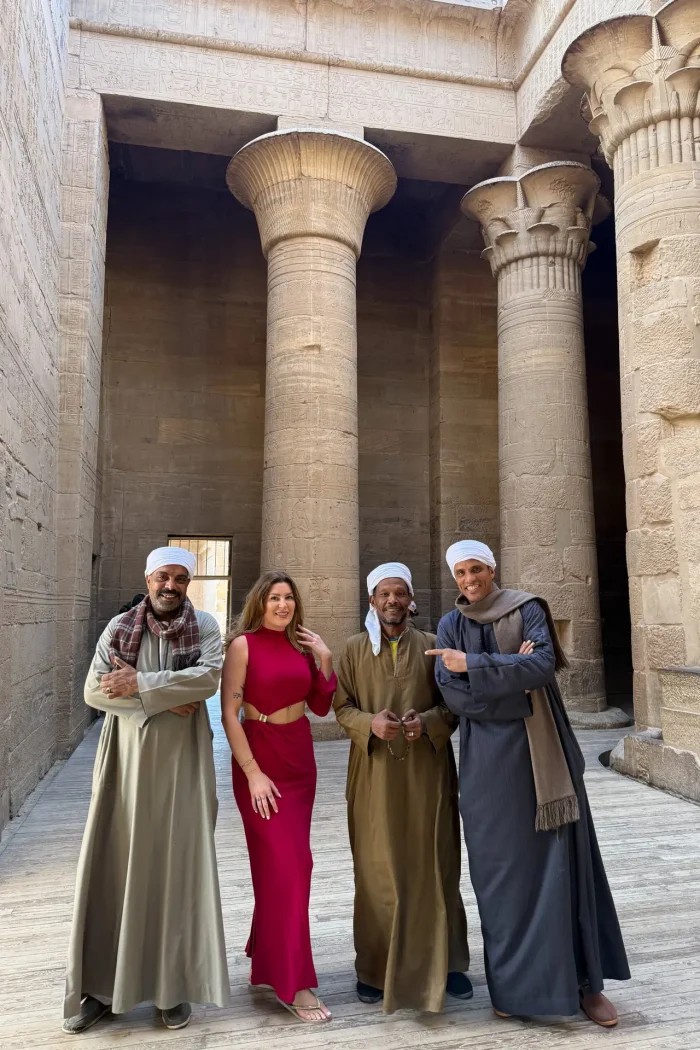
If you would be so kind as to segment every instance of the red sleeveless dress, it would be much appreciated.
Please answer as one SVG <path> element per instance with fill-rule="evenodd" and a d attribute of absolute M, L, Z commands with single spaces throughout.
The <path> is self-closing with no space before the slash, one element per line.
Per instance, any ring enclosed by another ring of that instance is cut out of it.
<path fill-rule="evenodd" d="M 246 719 L 243 724 L 252 752 L 262 772 L 272 780 L 282 795 L 277 801 L 279 813 L 266 820 L 253 811 L 247 778 L 234 758 L 232 764 L 233 790 L 244 825 L 250 862 L 255 901 L 251 931 L 245 953 L 252 959 L 251 983 L 271 986 L 281 1000 L 291 1003 L 299 990 L 318 986 L 310 944 L 309 903 L 312 868 L 310 830 L 317 775 L 309 720 L 304 716 L 287 725 Z M 263 628 L 245 635 L 249 646 L 244 698 L 262 714 L 269 714 L 303 700 L 316 715 L 325 716 L 329 712 L 337 683 L 335 673 L 328 681 L 318 669 L 312 654 L 302 654 L 290 644 L 284 633 Z"/>

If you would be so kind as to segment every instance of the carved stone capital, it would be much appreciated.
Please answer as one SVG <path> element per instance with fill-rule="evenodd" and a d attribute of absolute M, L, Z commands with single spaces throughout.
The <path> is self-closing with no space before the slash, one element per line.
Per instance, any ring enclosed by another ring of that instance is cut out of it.
<path fill-rule="evenodd" d="M 296 237 L 320 236 L 344 243 L 359 255 L 365 224 L 370 213 L 384 206 L 393 196 L 397 180 L 392 164 L 379 149 L 350 135 L 315 128 L 278 131 L 260 137 L 247 144 L 234 156 L 227 169 L 227 184 L 235 197 L 255 212 L 265 256 L 278 242 Z"/>
<path fill-rule="evenodd" d="M 593 133 L 599 136 L 605 157 L 621 180 L 645 171 L 675 163 L 700 160 L 700 0 L 671 0 L 654 17 L 638 15 L 617 18 L 601 23 L 587 31 L 571 44 L 563 58 L 562 73 L 568 82 L 585 90 L 584 112 Z"/>
<path fill-rule="evenodd" d="M 473 187 L 462 200 L 462 212 L 480 222 L 486 246 L 483 256 L 488 259 L 495 276 L 505 270 L 518 272 L 524 283 L 521 290 L 551 288 L 579 290 L 580 274 L 590 249 L 589 238 L 600 182 L 594 172 L 583 164 L 562 161 L 539 165 L 520 177 L 504 177 L 487 180 Z M 542 260 L 545 265 L 533 264 L 532 260 Z"/>

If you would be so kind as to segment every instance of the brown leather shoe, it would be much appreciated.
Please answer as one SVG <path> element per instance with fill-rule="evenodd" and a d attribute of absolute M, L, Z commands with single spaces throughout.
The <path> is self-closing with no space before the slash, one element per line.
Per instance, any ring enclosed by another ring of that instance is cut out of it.
<path fill-rule="evenodd" d="M 618 1022 L 618 1017 L 617 1010 L 607 997 L 601 993 L 595 994 L 587 992 L 580 994 L 580 1004 L 583 1011 L 589 1019 L 600 1026 L 608 1028 L 616 1026 Z"/>

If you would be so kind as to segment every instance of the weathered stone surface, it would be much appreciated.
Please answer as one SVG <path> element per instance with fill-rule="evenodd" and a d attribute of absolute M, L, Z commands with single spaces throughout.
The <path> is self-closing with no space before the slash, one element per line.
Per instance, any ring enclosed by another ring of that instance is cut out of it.
<path fill-rule="evenodd" d="M 469 535 L 488 543 L 499 557 L 500 539 L 498 482 L 497 319 L 496 286 L 476 251 L 461 251 L 460 237 L 456 235 L 448 239 L 433 264 L 433 342 L 430 363 L 430 529 L 431 619 L 434 626 L 451 606 L 456 595 L 455 583 L 445 562 L 445 552 L 450 544 Z"/>
<path fill-rule="evenodd" d="M 551 162 L 537 166 L 519 177 L 501 177 L 477 185 L 463 198 L 463 211 L 480 222 L 486 245 L 485 253 L 498 280 L 499 406 L 502 577 L 504 584 L 539 593 L 549 591 L 553 616 L 561 624 L 571 668 L 561 676 L 566 703 L 573 709 L 594 712 L 605 708 L 588 422 L 580 275 L 588 253 L 589 233 L 600 180 L 586 165 L 569 162 Z M 569 647 L 580 623 L 586 625 L 588 641 L 585 654 Z M 524 488 L 528 495 L 524 502 L 518 497 Z"/>
<path fill-rule="evenodd" d="M 700 32 L 700 9 L 694 0 L 674 0 L 658 7 L 655 19 L 648 12 L 624 19 L 613 18 L 587 31 L 571 44 L 563 61 L 564 77 L 585 92 L 591 131 L 600 137 L 603 151 L 615 174 L 625 465 L 628 488 L 628 559 L 630 575 L 639 579 L 642 602 L 633 604 L 638 721 L 659 724 L 658 702 L 652 708 L 642 682 L 668 663 L 694 664 L 700 661 L 700 636 L 697 619 L 699 577 L 692 569 L 700 556 L 700 517 L 681 495 L 696 488 L 700 478 L 697 450 L 700 445 L 700 379 L 696 301 L 697 262 L 700 257 L 700 148 L 696 131 L 700 70 L 693 52 Z M 696 730 L 684 719 L 675 719 L 672 735 L 677 746 L 686 732 L 688 746 L 697 747 Z"/>
<path fill-rule="evenodd" d="M 649 733 L 640 733 L 624 737 L 611 752 L 610 765 L 616 771 L 668 792 L 700 803 L 700 759 L 696 753 L 686 749 L 675 748 L 664 744 L 659 730 Z"/>
<path fill-rule="evenodd" d="M 396 190 L 396 174 L 381 151 L 353 137 L 329 131 L 302 130 L 278 132 L 253 141 L 235 156 L 226 175 L 231 192 L 255 213 L 268 266 L 268 308 L 261 563 L 264 569 L 280 568 L 290 572 L 299 583 L 311 619 L 324 625 L 326 639 L 336 653 L 359 625 L 359 548 L 356 301 L 356 264 L 368 215 L 386 204 Z"/>
<path fill-rule="evenodd" d="M 61 235 L 60 212 L 61 134 L 64 105 L 64 55 L 68 16 L 68 0 L 48 4 L 29 0 L 21 4 L 0 4 L 0 310 L 0 466 L 2 481 L 0 508 L 0 831 L 57 756 L 60 727 L 56 701 L 56 620 L 60 608 L 56 576 L 57 484 L 57 456 L 60 394 L 59 299 Z"/>
<path fill-rule="evenodd" d="M 421 622 L 435 623 L 454 598 L 443 550 L 457 536 L 478 535 L 498 551 L 502 580 L 530 587 L 550 600 L 573 664 L 565 685 L 572 706 L 603 706 L 597 570 L 621 537 L 594 525 L 579 281 L 593 216 L 591 159 L 599 138 L 615 172 L 622 415 L 637 719 L 641 726 L 665 724 L 674 741 L 695 740 L 694 713 L 662 696 L 668 661 L 700 662 L 700 276 L 700 134 L 695 113 L 700 86 L 698 0 L 508 0 L 362 2 L 271 0 L 139 3 L 89 0 L 0 5 L 0 199 L 11 204 L 0 211 L 0 461 L 5 493 L 0 525 L 0 826 L 56 756 L 72 748 L 85 726 L 80 684 L 98 626 L 141 586 L 145 552 L 174 533 L 234 535 L 233 609 L 263 562 L 300 573 L 314 620 L 328 622 L 335 646 L 358 623 L 364 574 L 376 561 L 399 556 L 413 566 Z M 223 195 L 223 157 L 277 127 L 276 166 L 249 164 L 249 188 L 269 262 L 269 293 L 253 221 Z M 369 143 L 379 145 L 404 181 L 399 192 L 423 203 L 416 230 L 412 218 L 360 261 L 356 296 L 355 267 L 368 211 L 393 187 L 393 173 Z M 483 214 L 496 281 L 477 258 L 474 224 L 457 221 L 457 187 L 501 175 L 488 183 Z M 104 309 L 108 138 L 134 152 L 115 155 Z M 589 92 L 591 132 L 577 116 L 582 89 Z"/>

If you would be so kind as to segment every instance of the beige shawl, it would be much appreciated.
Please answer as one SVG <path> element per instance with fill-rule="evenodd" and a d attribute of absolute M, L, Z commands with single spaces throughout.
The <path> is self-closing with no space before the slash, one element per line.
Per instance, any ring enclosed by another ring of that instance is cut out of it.
<path fill-rule="evenodd" d="M 537 801 L 535 828 L 539 831 L 549 831 L 580 819 L 579 806 L 559 734 L 555 722 L 546 688 L 531 690 L 532 716 L 525 719 Z M 464 616 L 478 624 L 492 624 L 500 654 L 517 654 L 523 640 L 523 623 L 520 607 L 529 601 L 537 600 L 544 609 L 556 657 L 555 670 L 569 666 L 559 641 L 549 607 L 546 601 L 526 592 L 495 587 L 482 601 L 470 603 L 461 594 L 456 601 L 457 607 Z"/>

